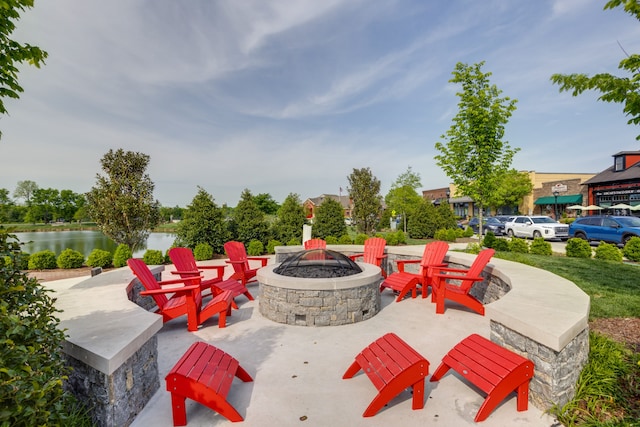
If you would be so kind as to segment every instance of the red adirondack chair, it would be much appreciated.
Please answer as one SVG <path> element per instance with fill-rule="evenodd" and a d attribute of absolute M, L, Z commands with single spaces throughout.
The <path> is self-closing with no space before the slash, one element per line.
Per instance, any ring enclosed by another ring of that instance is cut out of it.
<path fill-rule="evenodd" d="M 479 253 L 469 269 L 445 268 L 439 268 L 434 272 L 432 290 L 435 297 L 436 309 L 436 314 L 443 314 L 445 310 L 445 300 L 449 300 L 454 301 L 471 309 L 479 314 L 484 315 L 484 308 L 483 304 L 469 293 L 475 282 L 480 282 L 484 280 L 481 274 L 495 252 L 493 249 L 484 249 Z M 452 280 L 460 281 L 460 285 L 452 284 L 447 281 Z"/>
<path fill-rule="evenodd" d="M 425 245 L 424 249 L 422 259 L 418 260 L 396 260 L 398 268 L 398 272 L 390 274 L 387 279 L 382 282 L 380 286 L 380 293 L 387 287 L 399 293 L 396 301 L 401 301 L 408 292 L 412 291 L 412 298 L 417 297 L 417 286 L 421 286 L 422 297 L 426 298 L 427 292 L 427 288 L 432 285 L 432 275 L 435 268 L 441 267 L 445 267 L 444 258 L 450 246 L 445 241 L 435 241 Z M 415 264 L 420 263 L 419 271 L 415 273 L 405 271 L 405 264 Z"/>
<path fill-rule="evenodd" d="M 326 249 L 326 241 L 322 239 L 318 238 L 313 238 L 315 239 L 311 239 L 304 242 L 304 248 L 305 250 L 316 249 Z"/>
<path fill-rule="evenodd" d="M 354 261 L 362 257 L 363 262 L 375 265 L 381 268 L 381 273 L 384 278 L 387 278 L 387 273 L 382 267 L 382 260 L 387 257 L 384 253 L 386 242 L 385 238 L 376 237 L 368 238 L 364 243 L 364 253 L 350 255 L 349 258 Z"/>
<path fill-rule="evenodd" d="M 177 247 L 169 249 L 169 256 L 177 270 L 170 272 L 176 274 L 185 279 L 189 278 L 193 279 L 192 283 L 199 284 L 201 291 L 209 289 L 213 295 L 217 295 L 226 290 L 230 290 L 233 294 L 234 298 L 243 294 L 250 300 L 255 300 L 244 284 L 234 279 L 223 280 L 225 265 L 214 266 L 210 265 L 197 265 L 195 258 L 191 249 L 182 247 Z M 204 279 L 201 275 L 203 269 L 216 269 L 216 277 L 208 279 Z M 235 300 L 232 307 L 237 308 Z"/>
<path fill-rule="evenodd" d="M 229 263 L 233 266 L 234 272 L 231 277 L 239 281 L 244 285 L 255 280 L 255 277 L 258 269 L 267 265 L 268 259 L 267 257 L 248 257 L 243 242 L 229 241 L 224 244 L 224 248 L 226 253 L 229 258 L 226 262 Z M 260 267 L 251 269 L 249 261 L 260 261 L 261 265 Z"/>
<path fill-rule="evenodd" d="M 202 308 L 202 297 L 199 284 L 189 284 L 180 287 L 162 288 L 162 285 L 176 284 L 188 282 L 192 279 L 177 279 L 158 282 L 149 268 L 142 260 L 131 258 L 126 262 L 146 290 L 141 292 L 141 295 L 147 295 L 152 297 L 158 307 L 158 313 L 162 315 L 165 322 L 187 314 L 187 325 L 189 331 L 197 331 L 199 325 L 215 314 L 219 314 L 219 327 L 224 327 L 226 323 L 226 316 L 231 314 L 231 305 L 232 295 L 230 291 L 226 291 L 215 297 Z"/>

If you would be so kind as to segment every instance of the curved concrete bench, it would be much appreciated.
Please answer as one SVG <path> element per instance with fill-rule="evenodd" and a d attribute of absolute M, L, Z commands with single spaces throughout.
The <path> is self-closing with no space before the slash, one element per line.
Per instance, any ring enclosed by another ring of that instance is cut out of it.
<path fill-rule="evenodd" d="M 534 405 L 545 410 L 556 404 L 563 405 L 573 397 L 578 376 L 587 360 L 589 348 L 588 335 L 588 320 L 591 298 L 572 282 L 547 271 L 494 257 L 483 273 L 487 278 L 484 282 L 476 284 L 472 293 L 485 304 L 485 316 L 490 319 L 489 339 L 530 359 L 535 363 L 535 376 L 530 385 L 530 399 Z M 421 259 L 424 246 L 409 245 L 405 246 L 387 246 L 385 252 L 387 256 L 384 267 L 389 274 L 397 270 L 395 259 Z M 461 252 L 449 251 L 446 258 L 450 264 L 469 267 L 476 255 Z M 281 262 L 290 254 L 302 250 L 302 246 L 276 246 L 276 262 Z M 328 248 L 346 254 L 363 252 L 363 245 L 329 245 Z"/>
<path fill-rule="evenodd" d="M 162 327 L 162 317 L 148 311 L 131 301 L 128 297 L 137 280 L 127 267 L 100 274 L 83 281 L 63 280 L 42 284 L 55 291 L 56 308 L 63 311 L 56 315 L 67 335 L 63 350 L 67 356 L 67 364 L 74 368 L 66 384 L 91 410 L 94 423 L 103 426 L 120 426 L 129 425 L 160 386 L 157 361 L 157 333 Z M 165 267 L 153 267 L 154 274 L 160 274 Z"/>

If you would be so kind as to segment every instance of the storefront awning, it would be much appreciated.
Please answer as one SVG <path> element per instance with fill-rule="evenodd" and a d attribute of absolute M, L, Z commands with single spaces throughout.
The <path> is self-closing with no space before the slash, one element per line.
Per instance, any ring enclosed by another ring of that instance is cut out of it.
<path fill-rule="evenodd" d="M 573 195 L 562 195 L 557 197 L 557 204 L 561 205 L 568 204 L 581 204 L 583 199 L 581 194 L 575 194 Z M 556 203 L 556 196 L 544 196 L 546 197 L 541 197 L 537 199 L 534 203 L 536 205 L 552 205 Z"/>

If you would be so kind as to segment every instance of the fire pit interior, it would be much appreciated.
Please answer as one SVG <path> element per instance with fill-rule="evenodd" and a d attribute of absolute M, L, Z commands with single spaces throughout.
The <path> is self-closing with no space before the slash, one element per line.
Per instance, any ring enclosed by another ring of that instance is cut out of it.
<path fill-rule="evenodd" d="M 290 325 L 311 326 L 333 326 L 353 323 L 369 319 L 379 312 L 381 303 L 380 299 L 379 284 L 381 280 L 380 267 L 370 264 L 356 263 L 342 253 L 324 249 L 314 249 L 293 254 L 280 264 L 266 266 L 258 270 L 257 276 L 260 286 L 258 302 L 261 315 L 273 321 Z"/>
<path fill-rule="evenodd" d="M 359 265 L 345 255 L 335 251 L 323 249 L 314 249 L 300 252 L 292 255 L 273 271 L 278 274 L 291 277 L 310 278 L 332 278 L 349 276 L 363 272 Z"/>

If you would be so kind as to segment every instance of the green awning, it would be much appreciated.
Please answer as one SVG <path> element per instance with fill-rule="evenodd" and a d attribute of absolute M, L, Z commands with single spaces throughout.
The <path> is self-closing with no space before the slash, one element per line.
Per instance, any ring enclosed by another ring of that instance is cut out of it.
<path fill-rule="evenodd" d="M 568 204 L 581 204 L 583 199 L 581 194 L 575 194 L 573 195 L 561 195 L 557 197 L 557 204 L 561 205 Z M 544 196 L 546 197 L 541 197 L 537 199 L 534 203 L 536 205 L 552 205 L 556 203 L 556 198 L 553 196 Z"/>

